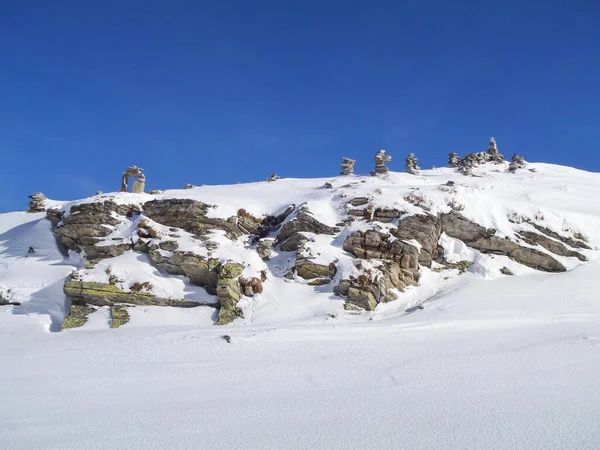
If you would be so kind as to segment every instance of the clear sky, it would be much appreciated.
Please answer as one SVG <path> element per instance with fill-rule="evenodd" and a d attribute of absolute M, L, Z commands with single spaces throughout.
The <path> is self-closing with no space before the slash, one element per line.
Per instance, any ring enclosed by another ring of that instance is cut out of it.
<path fill-rule="evenodd" d="M 392 155 L 391 170 L 404 170 L 404 156 L 415 151 L 422 167 L 446 165 L 448 151 L 464 153 L 486 150 L 489 137 L 495 135 L 500 151 L 509 157 L 516 151 L 528 160 L 565 164 L 600 172 L 600 3 L 596 1 L 368 1 L 136 1 L 52 1 L 0 0 L 0 211 L 26 208 L 28 194 L 38 190 L 55 199 L 71 199 L 119 189 L 121 172 L 131 163 L 145 168 L 148 189 L 183 187 L 184 183 L 219 184 L 264 180 L 273 172 L 285 177 L 333 176 L 339 172 L 342 155 L 357 159 L 356 173 L 368 173 L 375 152 L 383 147 Z"/>

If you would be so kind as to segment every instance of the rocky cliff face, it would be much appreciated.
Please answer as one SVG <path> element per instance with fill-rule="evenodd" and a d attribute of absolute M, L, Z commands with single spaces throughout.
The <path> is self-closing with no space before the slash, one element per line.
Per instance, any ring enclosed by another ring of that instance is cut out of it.
<path fill-rule="evenodd" d="M 64 292 L 74 306 L 65 327 L 84 323 L 90 308 L 105 306 L 114 307 L 115 324 L 122 325 L 129 320 L 125 306 L 146 305 L 189 307 L 213 303 L 219 310 L 217 324 L 226 324 L 244 316 L 244 311 L 255 296 L 270 295 L 269 289 L 278 289 L 277 295 L 285 295 L 285 284 L 296 283 L 343 300 L 347 310 L 374 310 L 378 304 L 398 300 L 407 289 L 419 289 L 423 273 L 439 274 L 444 280 L 465 273 L 477 258 L 472 255 L 486 255 L 499 263 L 496 276 L 512 273 L 519 267 L 548 272 L 562 272 L 587 260 L 586 252 L 593 252 L 584 235 L 567 227 L 556 229 L 538 213 L 507 211 L 500 215 L 483 212 L 478 216 L 501 223 L 501 231 L 479 222 L 473 208 L 465 208 L 461 185 L 451 181 L 416 189 L 396 181 L 339 177 L 329 181 L 327 190 L 322 188 L 322 180 L 314 181 L 314 187 L 303 187 L 305 196 L 311 200 L 303 202 L 291 190 L 289 201 L 281 194 L 272 208 L 253 208 L 242 203 L 228 215 L 219 205 L 203 199 L 202 188 L 189 188 L 181 199 L 175 194 L 111 194 L 49 209 L 46 214 L 62 247 L 85 256 L 85 265 L 64 284 Z M 202 287 L 210 300 L 199 301 L 159 288 L 170 277 L 183 278 L 188 285 Z M 150 266 L 147 277 L 132 283 L 120 275 L 126 255 L 134 256 L 136 263 Z M 458 244 L 470 251 L 469 256 L 451 254 Z M 265 192 L 286 181 L 278 180 L 274 183 L 263 183 Z M 395 189 L 396 195 L 384 192 Z"/>

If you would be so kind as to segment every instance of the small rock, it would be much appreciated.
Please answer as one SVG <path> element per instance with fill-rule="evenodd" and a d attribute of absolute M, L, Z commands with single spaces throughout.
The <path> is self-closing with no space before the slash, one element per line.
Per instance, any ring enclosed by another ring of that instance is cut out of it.
<path fill-rule="evenodd" d="M 272 182 L 280 179 L 280 177 L 275 173 L 273 173 L 267 180 L 268 182 Z"/>

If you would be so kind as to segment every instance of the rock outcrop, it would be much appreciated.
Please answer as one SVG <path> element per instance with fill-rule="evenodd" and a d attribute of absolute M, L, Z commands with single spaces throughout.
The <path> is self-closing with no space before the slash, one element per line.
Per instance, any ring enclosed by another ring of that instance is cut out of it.
<path fill-rule="evenodd" d="M 243 292 L 240 284 L 238 280 L 244 269 L 243 265 L 230 261 L 220 266 L 218 271 L 217 294 L 220 306 L 217 324 L 222 325 L 230 323 L 236 318 L 243 317 L 242 311 L 236 306 Z"/>
<path fill-rule="evenodd" d="M 441 232 L 441 224 L 439 218 L 433 215 L 413 215 L 402 219 L 398 224 L 398 228 L 391 230 L 392 235 L 401 240 L 409 240 L 413 239 L 417 241 L 421 247 L 419 255 L 419 263 L 425 266 L 430 267 L 433 260 L 437 259 L 438 253 L 437 248 L 439 239 Z"/>
<path fill-rule="evenodd" d="M 318 234 L 325 234 L 332 235 L 339 232 L 338 228 L 328 226 L 320 222 L 312 215 L 308 209 L 302 207 L 294 218 L 284 223 L 277 237 L 278 243 L 283 243 L 294 234 L 300 232 L 308 232 Z"/>
<path fill-rule="evenodd" d="M 118 304 L 124 304 L 154 306 L 167 306 L 190 307 L 199 306 L 199 303 L 187 301 L 180 299 L 161 298 L 145 292 L 130 291 L 126 292 L 113 284 L 73 280 L 65 282 L 63 289 L 65 295 L 76 305 L 83 306 L 87 305 L 104 306 L 112 306 Z"/>
<path fill-rule="evenodd" d="M 490 253 L 508 256 L 519 263 L 538 270 L 549 272 L 563 272 L 566 270 L 564 266 L 550 255 L 535 249 L 521 246 L 514 242 L 508 239 L 495 236 L 497 230 L 487 229 L 467 219 L 463 216 L 455 212 L 441 215 L 441 230 L 449 236 L 460 240 L 470 247 L 474 248 L 483 253 Z"/>
<path fill-rule="evenodd" d="M 128 217 L 137 212 L 132 205 L 122 205 L 110 200 L 102 202 L 88 203 L 73 206 L 68 216 L 64 217 L 56 210 L 48 210 L 47 215 L 52 222 L 56 224 L 55 232 L 60 243 L 69 249 L 78 252 L 84 251 L 89 260 L 93 260 L 117 256 L 132 248 L 131 242 L 115 241 L 115 244 L 103 242 L 97 246 L 105 237 L 111 233 L 111 228 L 129 219 Z M 56 223 L 56 219 L 61 219 L 62 223 Z"/>
<path fill-rule="evenodd" d="M 189 199 L 163 199 L 149 201 L 143 205 L 144 214 L 150 219 L 164 226 L 180 228 L 193 234 L 201 239 L 205 239 L 210 230 L 224 230 L 230 239 L 236 239 L 244 235 L 258 234 L 262 219 L 254 217 L 241 208 L 237 215 L 227 219 L 207 217 L 207 213 L 211 206 L 200 201 Z"/>

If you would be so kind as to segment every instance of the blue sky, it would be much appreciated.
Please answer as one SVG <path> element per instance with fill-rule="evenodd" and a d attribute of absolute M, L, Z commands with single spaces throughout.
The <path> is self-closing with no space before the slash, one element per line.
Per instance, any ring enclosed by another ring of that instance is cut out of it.
<path fill-rule="evenodd" d="M 415 151 L 422 167 L 445 164 L 450 150 L 462 154 L 486 149 L 489 136 L 496 136 L 500 150 L 509 157 L 516 151 L 529 160 L 565 164 L 600 172 L 600 6 L 596 1 L 496 2 L 466 1 L 447 2 L 263 1 L 37 1 L 0 0 L 0 211 L 26 208 L 28 194 L 38 190 L 55 199 L 71 199 L 119 189 L 121 172 L 132 163 L 145 169 L 148 189 L 183 187 L 184 183 L 215 184 L 265 180 L 273 171 L 286 177 L 336 176 L 343 155 L 357 159 L 356 172 L 368 173 L 374 153 L 383 147 L 393 156 L 391 170 L 403 170 L 405 154 Z"/>

